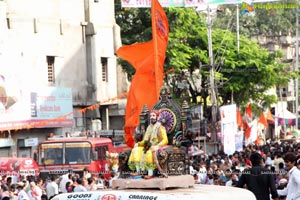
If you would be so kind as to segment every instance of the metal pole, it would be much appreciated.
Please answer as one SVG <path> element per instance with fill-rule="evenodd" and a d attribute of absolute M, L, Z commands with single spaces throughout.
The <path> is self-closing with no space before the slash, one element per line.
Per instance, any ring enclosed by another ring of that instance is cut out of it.
<path fill-rule="evenodd" d="M 210 17 L 211 12 L 208 4 L 207 9 L 208 28 L 208 51 L 209 55 L 210 73 L 210 82 L 211 94 L 212 112 L 211 134 L 212 140 L 213 142 L 217 142 L 216 121 L 217 110 L 216 103 L 215 82 L 214 77 L 214 70 L 215 72 L 213 59 L 212 40 L 212 24 L 211 15 Z"/>
<path fill-rule="evenodd" d="M 296 57 L 295 70 L 298 71 L 299 67 L 299 29 L 298 31 L 299 27 L 299 19 L 298 8 L 297 6 L 296 15 L 296 47 L 295 51 L 296 53 Z M 295 98 L 296 104 L 295 104 L 296 106 L 296 129 L 298 129 L 298 92 L 299 88 L 298 83 L 298 78 L 296 78 L 295 82 L 295 86 L 296 100 Z"/>

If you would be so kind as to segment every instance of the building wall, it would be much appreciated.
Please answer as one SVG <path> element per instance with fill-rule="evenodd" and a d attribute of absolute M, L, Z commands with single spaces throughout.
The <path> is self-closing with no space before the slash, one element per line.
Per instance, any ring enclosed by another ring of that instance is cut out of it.
<path fill-rule="evenodd" d="M 47 86 L 72 88 L 73 105 L 74 111 L 100 102 L 109 109 L 109 105 L 118 105 L 119 99 L 108 101 L 106 99 L 115 98 L 120 92 L 125 92 L 128 87 L 127 79 L 125 75 L 117 64 L 117 59 L 113 52 L 121 45 L 120 32 L 118 25 L 115 24 L 114 13 L 114 1 L 110 0 L 103 0 L 99 1 L 87 0 L 5 0 L 0 2 L 0 74 L 8 74 L 9 77 L 14 79 L 17 85 L 23 88 L 31 88 L 39 86 Z M 83 131 L 88 129 L 92 129 L 92 120 L 97 119 L 103 120 L 102 124 L 107 124 L 101 128 L 109 128 L 109 116 L 105 116 L 111 112 L 101 112 L 99 108 L 95 110 L 89 110 L 83 113 L 74 112 L 74 123 L 73 127 L 45 129 L 20 130 L 15 133 L 11 133 L 16 142 L 18 138 L 37 137 L 41 140 L 45 139 L 50 131 L 58 135 L 62 134 L 66 131 Z M 54 56 L 55 78 L 55 83 L 48 83 L 48 66 L 46 60 L 46 56 Z M 107 76 L 104 82 L 102 76 L 103 75 L 101 58 L 107 59 Z M 117 129 L 122 129 L 123 124 L 122 117 L 117 116 L 112 126 Z M 18 147 L 12 147 L 12 152 L 18 151 Z M 122 110 L 126 109 L 122 106 Z"/>
<path fill-rule="evenodd" d="M 284 35 L 280 35 L 282 34 L 277 35 L 273 34 L 275 35 L 255 35 L 251 36 L 251 39 L 253 39 L 257 41 L 262 47 L 267 48 L 269 52 L 279 51 L 278 50 L 282 51 L 284 55 L 282 59 L 291 69 L 295 69 L 295 61 L 296 57 L 295 44 L 296 38 L 292 36 L 291 37 L 291 34 Z M 295 89 L 294 80 L 290 80 L 290 81 L 286 87 L 278 88 L 277 89 L 276 93 L 280 101 L 294 102 L 295 100 Z M 292 108 L 292 103 L 290 103 L 289 109 L 295 111 L 295 108 Z"/>
<path fill-rule="evenodd" d="M 287 64 L 290 69 L 295 69 L 296 51 L 295 49 L 296 47 L 295 43 L 297 39 L 290 34 L 284 35 L 279 34 L 277 35 L 273 35 L 254 35 L 250 38 L 257 41 L 262 47 L 267 48 L 269 52 L 273 52 L 279 50 L 283 52 L 283 56 L 282 60 Z M 270 106 L 275 108 L 275 116 L 278 112 L 278 105 L 282 106 L 286 109 L 294 113 L 296 112 L 295 99 L 295 87 L 294 80 L 290 80 L 286 87 L 274 88 L 270 90 L 268 94 L 273 94 L 277 95 L 279 103 Z M 266 133 L 266 138 L 270 138 L 274 139 L 275 137 L 279 137 L 279 128 L 272 126 L 273 127 L 268 126 Z"/>

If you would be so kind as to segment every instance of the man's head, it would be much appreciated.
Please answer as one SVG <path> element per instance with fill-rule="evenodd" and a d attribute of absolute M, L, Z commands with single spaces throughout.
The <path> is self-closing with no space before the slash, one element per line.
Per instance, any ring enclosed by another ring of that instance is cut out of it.
<path fill-rule="evenodd" d="M 150 122 L 151 124 L 155 124 L 157 122 L 159 115 L 160 114 L 158 110 L 151 110 L 150 115 Z"/>
<path fill-rule="evenodd" d="M 262 156 L 258 153 L 256 152 L 255 152 L 251 154 L 250 159 L 252 166 L 260 166 L 262 164 L 263 160 Z"/>
<path fill-rule="evenodd" d="M 284 159 L 285 165 L 287 169 L 288 170 L 289 170 L 294 166 L 296 165 L 297 157 L 293 152 L 289 152 L 285 154 Z"/>
<path fill-rule="evenodd" d="M 24 187 L 25 186 L 23 182 L 22 181 L 18 183 L 17 183 L 16 187 L 18 190 L 22 190 Z"/>

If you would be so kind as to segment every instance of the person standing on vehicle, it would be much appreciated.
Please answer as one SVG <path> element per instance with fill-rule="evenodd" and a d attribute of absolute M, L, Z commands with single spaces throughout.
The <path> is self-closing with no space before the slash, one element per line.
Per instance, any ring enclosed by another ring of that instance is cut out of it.
<path fill-rule="evenodd" d="M 300 170 L 296 167 L 297 158 L 295 154 L 291 152 L 285 153 L 284 160 L 286 168 L 288 171 L 288 183 L 286 187 L 282 190 L 277 190 L 279 195 L 284 196 L 286 196 L 286 200 L 300 200 Z"/>
<path fill-rule="evenodd" d="M 264 164 L 262 156 L 259 153 L 255 152 L 250 155 L 250 160 L 252 164 L 252 168 L 246 169 L 243 172 L 237 184 L 237 187 L 244 188 L 244 187 L 253 192 L 256 197 L 257 200 L 270 200 L 270 194 L 271 192 L 272 199 L 277 200 L 279 199 L 275 184 L 274 175 L 270 172 L 272 171 L 265 168 L 264 169 Z"/>

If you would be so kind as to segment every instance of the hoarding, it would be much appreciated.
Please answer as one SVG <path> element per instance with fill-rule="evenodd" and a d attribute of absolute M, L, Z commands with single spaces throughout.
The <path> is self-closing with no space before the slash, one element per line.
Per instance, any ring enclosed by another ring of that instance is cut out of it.
<path fill-rule="evenodd" d="M 196 7 L 205 5 L 222 4 L 239 4 L 244 2 L 249 3 L 257 3 L 270 2 L 274 2 L 278 0 L 250 0 L 252 1 L 246 0 L 159 0 L 160 4 L 164 7 Z M 122 7 L 136 7 L 134 8 L 140 7 L 138 8 L 145 7 L 151 7 L 151 0 L 121 0 L 121 3 Z"/>
<path fill-rule="evenodd" d="M 73 109 L 72 104 L 72 92 L 70 88 L 47 87 L 43 87 L 28 89 L 20 89 L 16 90 L 12 93 L 9 92 L 9 88 L 1 87 L 4 91 L 0 91 L 1 100 L 0 103 L 0 130 L 6 130 L 15 129 L 18 127 L 25 126 L 29 124 L 34 124 L 34 127 L 67 127 L 72 126 L 73 122 L 73 117 L 72 113 Z"/>
<path fill-rule="evenodd" d="M 218 109 L 220 109 L 221 119 L 221 129 L 222 141 L 224 148 L 224 152 L 229 155 L 233 154 L 236 150 L 236 145 L 235 136 L 237 132 L 236 107 L 235 103 L 231 105 L 228 105 L 222 106 Z"/>

